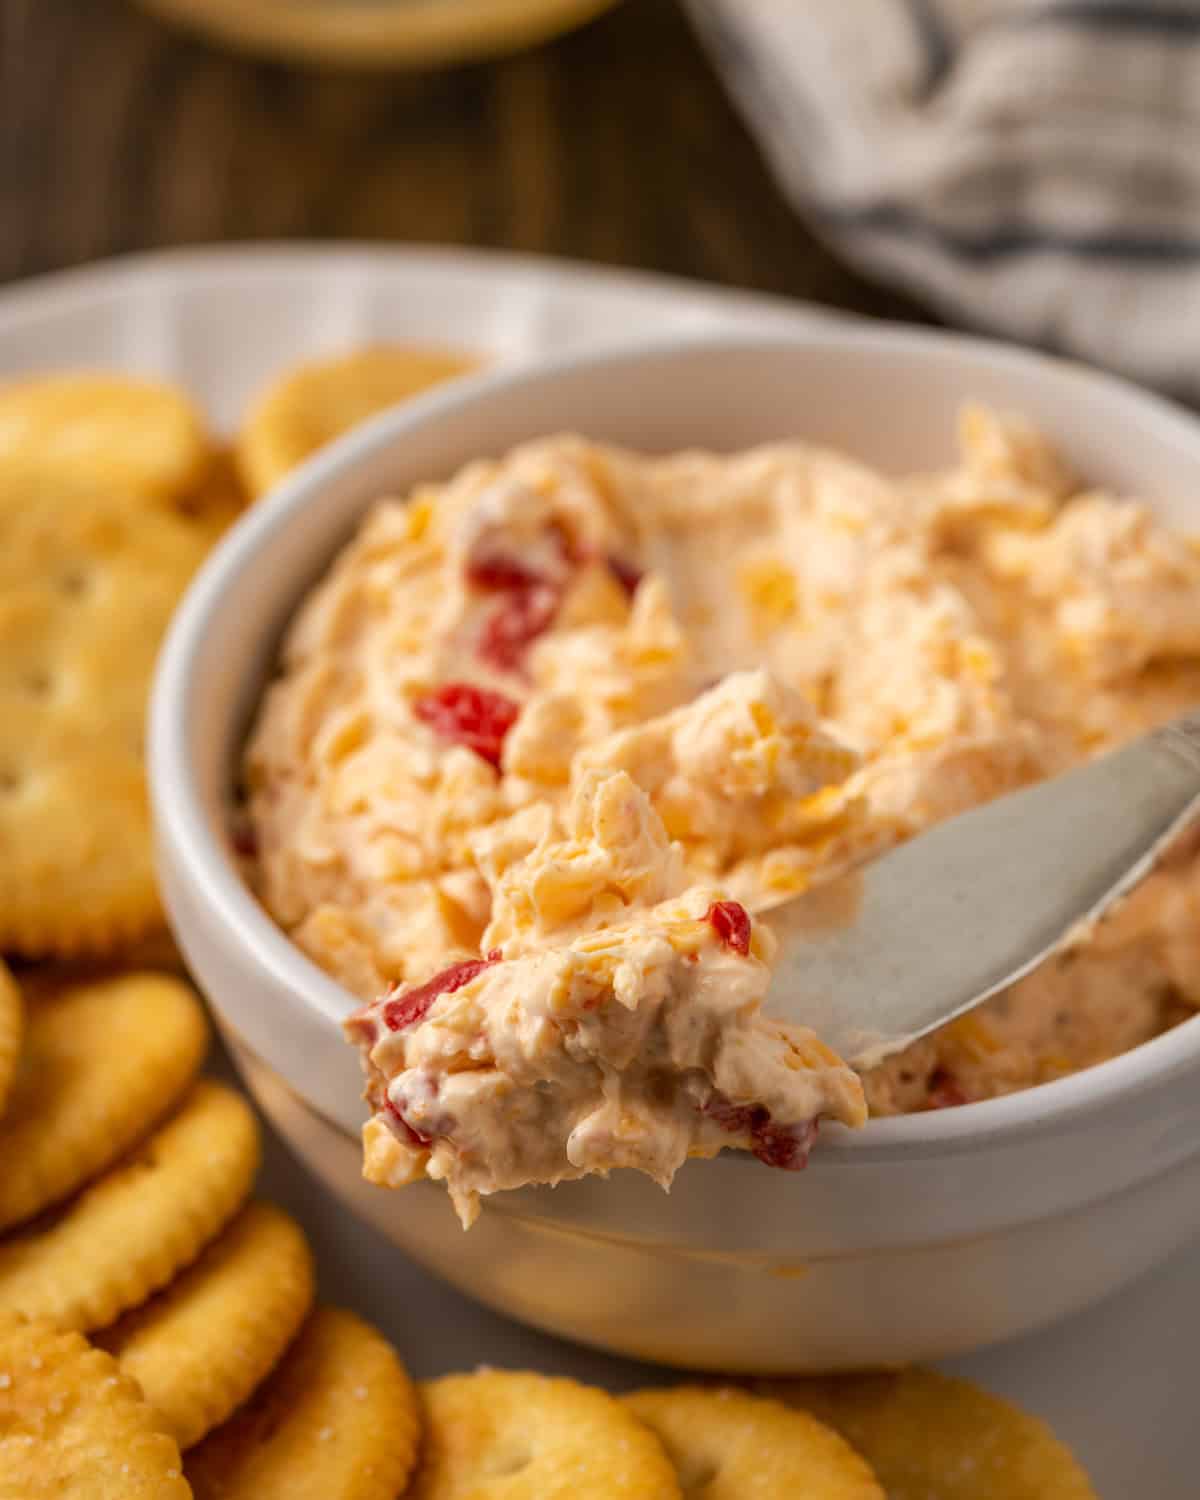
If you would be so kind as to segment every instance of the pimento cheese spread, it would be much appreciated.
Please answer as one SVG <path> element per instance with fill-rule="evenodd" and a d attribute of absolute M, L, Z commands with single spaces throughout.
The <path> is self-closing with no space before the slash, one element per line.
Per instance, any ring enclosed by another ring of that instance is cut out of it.
<path fill-rule="evenodd" d="M 1037 1083 L 1112 1056 L 1161 1031 L 1200 1005 L 1200 886 L 1183 851 L 1093 941 L 860 1078 L 807 1032 L 773 1023 L 761 1010 L 769 978 L 771 905 L 971 805 L 1067 767 L 1189 707 L 1200 697 L 1200 552 L 1136 501 L 1083 489 L 1027 424 L 971 407 L 961 421 L 962 462 L 950 472 L 889 479 L 837 454 L 789 442 L 734 455 L 641 456 L 567 436 L 537 441 L 400 500 L 381 500 L 295 618 L 248 744 L 244 770 L 256 889 L 269 911 L 307 953 L 365 1003 L 347 1027 L 363 1052 L 373 1117 L 365 1132 L 368 1176 L 394 1185 L 423 1175 L 445 1180 L 466 1223 L 482 1193 L 630 1165 L 666 1184 L 685 1157 L 741 1145 L 774 1165 L 801 1166 L 817 1122 L 959 1104 Z"/>

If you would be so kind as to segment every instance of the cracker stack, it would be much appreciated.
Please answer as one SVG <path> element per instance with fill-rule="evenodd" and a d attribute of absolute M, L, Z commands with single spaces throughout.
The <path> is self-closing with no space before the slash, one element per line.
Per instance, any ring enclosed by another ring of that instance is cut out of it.
<path fill-rule="evenodd" d="M 393 1497 L 403 1488 L 416 1453 L 416 1397 L 401 1364 L 383 1338 L 350 1314 L 323 1309 L 312 1315 L 315 1268 L 302 1230 L 279 1208 L 249 1199 L 259 1159 L 259 1130 L 249 1105 L 233 1090 L 198 1076 L 208 1047 L 208 1025 L 160 919 L 141 757 L 145 699 L 158 642 L 187 579 L 245 501 L 230 459 L 214 450 L 193 407 L 178 391 L 112 376 L 62 376 L 0 388 L 0 947 L 26 961 L 19 980 L 0 962 L 0 1496 L 179 1497 L 190 1494 Z"/>

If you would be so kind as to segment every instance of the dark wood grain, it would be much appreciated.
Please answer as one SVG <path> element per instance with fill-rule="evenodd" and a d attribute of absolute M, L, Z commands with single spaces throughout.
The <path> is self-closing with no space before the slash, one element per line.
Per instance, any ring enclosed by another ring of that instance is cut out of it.
<path fill-rule="evenodd" d="M 631 0 L 569 37 L 511 59 L 414 75 L 356 75 L 250 61 L 185 36 L 120 0 L 0 0 L 0 281 L 137 249 L 254 238 L 335 237 L 507 247 L 672 272 L 884 314 L 914 315 L 911 305 L 847 272 L 808 233 L 783 201 L 673 0 Z"/>

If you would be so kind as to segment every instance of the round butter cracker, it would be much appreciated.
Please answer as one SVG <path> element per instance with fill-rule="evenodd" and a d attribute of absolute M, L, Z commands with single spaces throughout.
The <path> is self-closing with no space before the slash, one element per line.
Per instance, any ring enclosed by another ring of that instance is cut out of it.
<path fill-rule="evenodd" d="M 197 486 L 205 475 L 211 451 L 202 416 L 187 396 L 174 387 L 111 373 L 58 373 L 0 385 L 0 459 L 33 460 L 109 489 L 128 491 L 149 499 L 170 500 Z"/>
<path fill-rule="evenodd" d="M 200 1080 L 177 1113 L 106 1174 L 61 1208 L 0 1243 L 0 1309 L 43 1319 L 61 1328 L 88 1331 L 107 1325 L 163 1287 L 216 1236 L 248 1196 L 259 1159 L 258 1127 L 247 1104 L 237 1093 L 215 1082 Z"/>
<path fill-rule="evenodd" d="M 421 1387 L 426 1429 L 420 1466 L 407 1500 L 540 1500 L 549 1496 L 570 1496 L 572 1500 L 680 1500 L 681 1491 L 673 1467 L 661 1444 L 637 1418 L 607 1393 L 571 1380 L 521 1372 L 481 1371 L 438 1379 Z"/>
<path fill-rule="evenodd" d="M 184 1271 L 159 1294 L 95 1336 L 94 1341 L 116 1357 L 125 1373 L 132 1375 L 182 1449 L 190 1448 L 246 1401 L 283 1355 L 310 1309 L 314 1293 L 314 1271 L 311 1253 L 300 1227 L 281 1210 L 267 1203 L 254 1202 Z"/>
<path fill-rule="evenodd" d="M 244 482 L 253 495 L 261 495 L 321 447 L 377 413 L 443 381 L 472 371 L 480 363 L 476 358 L 446 350 L 380 345 L 305 364 L 280 377 L 256 402 L 236 443 L 237 463 Z"/>
<path fill-rule="evenodd" d="M 160 1119 L 185 1090 L 201 1064 L 207 1045 L 207 1027 L 202 1008 L 190 988 L 176 978 L 146 973 L 49 987 L 31 983 L 23 1047 L 7 1111 L 0 1120 L 0 1229 L 6 1229 L 64 1199 L 119 1158 Z M 0 984 L 0 1014 L 6 989 Z"/>
<path fill-rule="evenodd" d="M 179 1500 L 188 1500 L 191 1493 L 183 1474 L 179 1450 L 137 1388 L 108 1355 L 90 1347 L 82 1337 L 0 1313 L 0 1496 L 7 1500 Z"/>
<path fill-rule="evenodd" d="M 1078 1461 L 1042 1421 L 967 1381 L 916 1368 L 895 1373 L 757 1382 L 754 1387 L 806 1411 L 840 1432 L 872 1465 L 890 1500 L 1070 1500 L 1096 1500 L 1095 1492 Z"/>
<path fill-rule="evenodd" d="M 341 1310 L 318 1307 L 278 1367 L 243 1409 L 188 1454 L 185 1469 L 197 1500 L 394 1500 L 404 1492 L 416 1453 L 419 1430 L 416 1394 L 399 1358 L 382 1335 L 354 1315 Z"/>
<path fill-rule="evenodd" d="M 31 461 L 0 458 L 0 948 L 33 957 L 109 951 L 142 935 L 161 919 L 152 855 L 143 756 L 145 701 L 160 642 L 180 594 L 228 521 L 223 511 L 191 513 L 141 503 L 129 492 Z"/>
<path fill-rule="evenodd" d="M 642 1390 L 623 1397 L 624 1405 L 657 1436 L 673 1463 L 686 1500 L 789 1500 L 796 1495 L 808 1500 L 885 1500 L 884 1493 L 865 1460 L 836 1432 L 805 1413 L 737 1389 L 688 1387 Z"/>

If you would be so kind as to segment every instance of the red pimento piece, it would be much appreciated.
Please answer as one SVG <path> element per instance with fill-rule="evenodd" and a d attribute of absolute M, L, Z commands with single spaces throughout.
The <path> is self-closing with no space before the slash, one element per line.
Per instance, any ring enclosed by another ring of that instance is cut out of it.
<path fill-rule="evenodd" d="M 505 737 L 520 713 L 519 705 L 503 694 L 461 682 L 451 682 L 413 702 L 413 711 L 416 717 L 430 726 L 439 737 L 465 746 L 498 769 Z"/>
<path fill-rule="evenodd" d="M 561 603 L 561 592 L 557 585 L 544 581 L 510 591 L 486 620 L 477 644 L 477 653 L 481 659 L 501 670 L 512 671 L 520 667 L 528 648 L 536 638 L 545 632 L 553 622 Z"/>
<path fill-rule="evenodd" d="M 499 545 L 489 550 L 485 544 L 467 558 L 464 572 L 468 583 L 482 591 L 504 591 L 519 590 L 546 584 L 557 587 L 563 573 L 580 562 L 580 556 L 570 539 L 564 526 L 558 520 L 551 520 L 543 530 L 557 556 L 558 564 L 548 572 L 535 569 L 520 555 Z"/>
<path fill-rule="evenodd" d="M 797 1125 L 782 1127 L 776 1125 L 769 1119 L 753 1132 L 752 1154 L 765 1165 L 788 1171 L 802 1170 L 806 1165 L 818 1132 L 818 1123 L 815 1119 Z"/>
<path fill-rule="evenodd" d="M 606 558 L 608 568 L 628 596 L 632 597 L 636 592 L 644 575 L 640 569 L 617 555 L 611 554 Z"/>
<path fill-rule="evenodd" d="M 241 857 L 252 858 L 257 856 L 259 848 L 256 830 L 243 815 L 235 817 L 230 830 L 230 842 L 235 853 Z"/>
<path fill-rule="evenodd" d="M 390 1031 L 399 1031 L 422 1020 L 438 997 L 459 990 L 478 975 L 501 961 L 501 950 L 493 949 L 483 959 L 463 961 L 447 968 L 422 985 L 408 990 L 385 1000 L 381 1012 L 384 1023 Z"/>
<path fill-rule="evenodd" d="M 795 1125 L 781 1126 L 775 1123 L 764 1105 L 736 1105 L 719 1094 L 714 1094 L 703 1107 L 703 1113 L 731 1134 L 749 1135 L 751 1153 L 766 1165 L 785 1170 L 798 1171 L 805 1167 L 818 1131 L 818 1123 L 815 1119 Z"/>
<path fill-rule="evenodd" d="M 954 1077 L 945 1069 L 940 1067 L 935 1069 L 930 1078 L 927 1099 L 927 1108 L 932 1110 L 956 1107 L 972 1102 L 968 1095 Z"/>
<path fill-rule="evenodd" d="M 713 1120 L 723 1129 L 731 1133 L 745 1134 L 751 1132 L 756 1116 L 761 1116 L 764 1122 L 769 1116 L 764 1106 L 736 1105 L 722 1094 L 714 1093 L 702 1107 L 702 1112 Z"/>
<path fill-rule="evenodd" d="M 751 931 L 751 920 L 745 908 L 737 901 L 719 901 L 711 904 L 704 918 L 709 922 L 725 945 L 742 956 L 748 956 L 750 951 Z"/>
<path fill-rule="evenodd" d="M 465 571 L 468 583 L 481 591 L 501 593 L 505 596 L 486 620 L 477 643 L 478 657 L 503 671 L 518 671 L 529 645 L 551 625 L 559 609 L 569 573 L 580 561 L 563 526 L 553 521 L 545 528 L 559 561 L 545 572 L 533 568 L 520 556 L 502 549 L 481 552 L 468 559 Z"/>
<path fill-rule="evenodd" d="M 570 572 L 584 565 L 595 555 L 573 543 L 560 523 L 552 523 L 546 530 L 552 536 L 561 564 L 547 572 L 539 572 L 515 554 L 501 550 L 481 553 L 468 559 L 465 572 L 468 583 L 482 591 L 506 595 L 486 620 L 477 643 L 478 657 L 503 671 L 519 670 L 530 644 L 550 627 L 559 609 Z M 633 596 L 643 576 L 641 571 L 618 555 L 608 555 L 604 561 L 627 595 Z"/>
<path fill-rule="evenodd" d="M 526 566 L 520 558 L 500 551 L 470 558 L 466 564 L 465 575 L 469 584 L 482 591 L 505 591 L 526 589 L 545 582 L 543 576 Z"/>
<path fill-rule="evenodd" d="M 409 1145 L 419 1148 L 428 1146 L 432 1144 L 432 1137 L 427 1137 L 421 1134 L 412 1127 L 389 1097 L 385 1095 L 384 1107 L 401 1135 Z"/>

